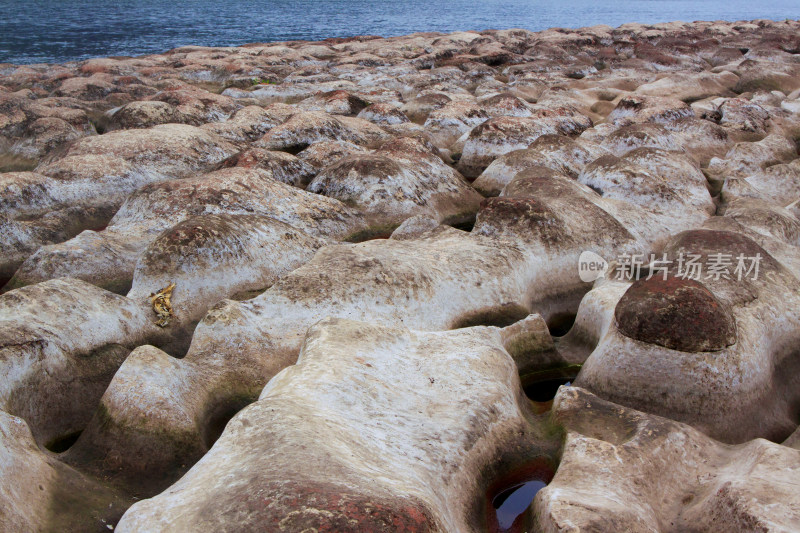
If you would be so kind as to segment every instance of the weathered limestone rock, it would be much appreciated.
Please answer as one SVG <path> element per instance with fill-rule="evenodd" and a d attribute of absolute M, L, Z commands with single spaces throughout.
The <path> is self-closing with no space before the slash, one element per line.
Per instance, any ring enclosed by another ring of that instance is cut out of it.
<path fill-rule="evenodd" d="M 744 226 L 763 235 L 768 235 L 792 245 L 800 244 L 800 221 L 793 212 L 760 198 L 743 197 L 728 199 L 720 208 L 725 217 L 732 218 Z"/>
<path fill-rule="evenodd" d="M 140 472 L 144 469 L 171 471 L 202 453 L 203 427 L 213 414 L 241 406 L 242 398 L 253 398 L 269 378 L 295 361 L 307 329 L 322 316 L 335 316 L 391 326 L 403 325 L 421 330 L 436 331 L 478 324 L 506 325 L 538 309 L 548 317 L 575 303 L 587 286 L 578 277 L 576 265 L 580 253 L 588 248 L 606 256 L 639 250 L 641 246 L 612 216 L 582 197 L 594 194 L 567 177 L 560 182 L 533 184 L 539 199 L 524 196 L 493 199 L 479 215 L 473 234 L 445 227 L 421 233 L 417 238 L 368 241 L 357 245 L 324 246 L 311 261 L 286 275 L 260 296 L 244 302 L 225 301 L 213 308 L 197 327 L 188 354 L 179 361 L 150 349 L 130 355 L 106 392 L 104 404 L 114 406 L 112 419 L 97 418 L 74 447 L 83 456 L 115 456 L 123 471 Z M 155 365 L 162 369 L 146 381 L 135 377 Z M 553 352 L 546 360 L 550 366 L 565 363 Z M 142 415 L 159 411 L 158 420 Z M 137 457 L 149 457 L 146 468 Z M 156 428 L 173 427 L 168 433 Z"/>
<path fill-rule="evenodd" d="M 551 91 L 543 96 L 534 107 L 534 115 L 537 119 L 553 126 L 558 134 L 576 137 L 589 128 L 593 127 L 593 121 L 582 110 L 582 101 L 573 96 L 578 91 L 562 92 Z"/>
<path fill-rule="evenodd" d="M 295 111 L 293 110 L 288 114 L 276 104 L 265 108 L 252 105 L 244 107 L 227 120 L 223 122 L 214 122 L 205 124 L 201 127 L 232 142 L 241 143 L 254 141 L 260 138 L 270 129 L 285 121 Z"/>
<path fill-rule="evenodd" d="M 137 261 L 130 292 L 126 296 L 144 308 L 149 304 L 149 295 L 174 282 L 171 300 L 173 316 L 169 328 L 173 342 L 179 341 L 177 331 L 181 328 L 191 331 L 198 320 L 217 302 L 228 297 L 249 297 L 269 287 L 279 278 L 310 260 L 324 242 L 301 230 L 267 216 L 237 214 L 210 214 L 190 217 L 167 230 L 144 249 Z"/>
<path fill-rule="evenodd" d="M 193 172 L 197 172 L 231 155 L 236 150 L 229 143 L 198 128 L 182 124 L 166 124 L 147 129 L 113 132 L 105 135 L 86 137 L 71 145 L 67 149 L 60 157 L 84 155 L 102 155 L 119 157 L 131 163 L 141 165 L 157 165 L 162 174 L 178 177 Z M 161 156 L 154 161 L 153 152 Z"/>
<path fill-rule="evenodd" d="M 235 100 L 223 95 L 215 94 L 205 90 L 182 83 L 177 83 L 151 96 L 148 100 L 131 102 L 109 112 L 111 129 L 128 128 L 146 128 L 160 124 L 177 123 L 199 125 L 209 122 L 225 120 L 241 107 Z"/>
<path fill-rule="evenodd" d="M 632 339 L 684 352 L 710 352 L 722 350 L 736 342 L 736 326 L 731 312 L 701 283 L 695 280 L 673 277 L 665 280 L 657 277 L 633 283 L 616 305 L 615 318 L 619 333 Z"/>
<path fill-rule="evenodd" d="M 489 116 L 493 118 L 505 116 L 506 117 L 531 117 L 534 113 L 532 107 L 524 100 L 510 93 L 501 93 L 481 99 L 480 104 Z"/>
<path fill-rule="evenodd" d="M 693 227 L 700 224 L 714 212 L 715 208 L 706 187 L 696 176 L 678 171 L 670 173 L 664 172 L 654 173 L 635 161 L 654 157 L 651 151 L 632 159 L 603 156 L 585 166 L 577 180 L 590 187 L 605 199 L 620 200 L 639 207 L 648 214 L 652 225 L 647 230 L 647 241 L 656 242 L 672 233 Z M 652 163 L 657 166 L 659 159 L 669 159 L 669 155 L 662 152 L 655 156 Z M 680 167 L 680 160 L 676 166 Z"/>
<path fill-rule="evenodd" d="M 701 171 L 688 155 L 678 152 L 667 151 L 654 148 L 639 148 L 626 153 L 621 159 L 643 168 L 667 181 L 671 187 L 680 191 L 688 203 L 709 215 L 714 215 L 716 208 L 709 194 L 708 183 Z"/>
<path fill-rule="evenodd" d="M 486 528 L 483 483 L 505 473 L 509 465 L 537 462 L 547 465 L 555 448 L 541 430 L 533 430 L 528 405 L 521 392 L 516 367 L 505 346 L 514 338 L 507 329 L 479 327 L 439 333 L 423 333 L 338 319 L 325 319 L 309 331 L 298 363 L 273 378 L 255 403 L 234 417 L 215 446 L 186 476 L 159 496 L 134 504 L 117 527 L 118 531 L 193 529 L 289 528 L 296 530 L 333 527 L 342 531 L 388 530 L 449 531 L 479 531 Z"/>
<path fill-rule="evenodd" d="M 539 137 L 546 134 L 559 134 L 555 126 L 535 118 L 513 117 L 498 117 L 486 121 L 472 129 L 464 145 L 458 168 L 465 176 L 474 178 L 480 175 L 493 160 L 502 155 L 514 150 L 524 149 Z"/>
<path fill-rule="evenodd" d="M 407 239 L 415 239 L 428 232 L 437 229 L 440 224 L 436 219 L 421 215 L 417 215 L 407 219 L 391 233 L 390 239 L 400 240 Z"/>
<path fill-rule="evenodd" d="M 794 431 L 794 375 L 799 363 L 789 346 L 797 342 L 799 315 L 794 304 L 800 285 L 797 278 L 748 237 L 727 231 L 695 230 L 678 234 L 665 246 L 668 274 L 674 277 L 679 267 L 685 270 L 692 256 L 698 256 L 694 262 L 700 265 L 700 280 L 664 280 L 660 270 L 650 280 L 642 279 L 634 282 L 613 310 L 608 305 L 601 313 L 615 313 L 615 324 L 609 327 L 584 365 L 575 383 L 608 400 L 687 423 L 724 442 L 738 443 L 758 437 L 781 441 Z M 750 270 L 758 253 L 759 271 Z M 736 271 L 741 256 L 743 271 Z M 635 308 L 640 310 L 633 315 L 625 310 Z M 710 332 L 706 329 L 713 323 L 718 325 Z M 782 328 L 770 327 L 774 323 L 782 323 Z M 690 294 L 696 295 L 680 304 Z"/>
<path fill-rule="evenodd" d="M 759 105 L 740 98 L 733 98 L 724 101 L 719 108 L 720 118 L 719 122 L 721 125 L 737 129 L 762 135 L 766 135 L 768 127 L 767 123 L 770 117 L 768 112 L 764 108 Z"/>
<path fill-rule="evenodd" d="M 711 121 L 694 117 L 689 117 L 662 124 L 665 128 L 671 132 L 677 143 L 684 150 L 686 155 L 696 161 L 702 168 L 706 168 L 710 160 L 715 157 L 724 157 L 735 141 L 731 137 L 728 130 Z"/>
<path fill-rule="evenodd" d="M 560 424 L 570 432 L 559 479 L 542 493 L 538 514 L 522 513 L 511 530 L 689 531 L 796 530 L 792 445 L 799 449 L 796 351 L 800 301 L 800 207 L 796 168 L 800 135 L 800 21 L 759 21 L 640 24 L 531 32 L 518 29 L 252 44 L 235 47 L 186 46 L 161 54 L 50 65 L 0 65 L 0 282 L 6 290 L 0 301 L 0 433 L 7 412 L 25 417 L 32 431 L 1 434 L 0 530 L 108 530 L 133 496 L 147 499 L 175 482 L 206 453 L 211 454 L 174 489 L 136 507 L 122 527 L 133 529 L 284 529 L 496 531 L 492 509 L 534 470 L 546 481 L 552 471 L 524 454 L 559 458 Z M 516 373 L 540 414 L 553 404 L 540 402 L 562 377 L 587 388 L 569 407 L 563 390 L 553 418 L 534 415 L 508 377 Z M 688 281 L 674 275 L 682 255 L 696 254 L 704 276 Z M 500 424 L 524 418 L 524 434 L 495 439 Z M 582 252 L 592 252 L 590 273 L 605 275 L 591 284 L 577 269 Z M 230 417 L 257 398 L 271 377 L 275 386 L 233 422 L 214 448 Z M 630 253 L 643 260 L 639 276 L 625 276 Z M 521 410 L 492 410 L 511 393 Z M 129 296 L 114 295 L 62 275 L 73 275 Z M 461 179 L 464 173 L 486 197 L 484 201 Z M 664 281 L 662 260 L 673 261 Z M 760 256 L 757 280 L 750 261 Z"/>
<path fill-rule="evenodd" d="M 660 123 L 671 121 L 686 117 L 694 116 L 694 111 L 689 105 L 677 99 L 658 96 L 631 95 L 623 98 L 618 102 L 617 106 L 608 117 L 608 121 L 622 126 L 637 123 L 645 123 L 649 122 Z"/>
<path fill-rule="evenodd" d="M 797 467 L 800 451 L 759 439 L 733 447 L 715 441 L 686 425 L 610 403 L 578 387 L 562 387 L 554 401 L 553 418 L 565 427 L 567 435 L 560 465 L 555 477 L 535 498 L 536 529 L 547 533 L 564 530 L 564 524 L 581 531 L 675 532 L 682 531 L 791 531 L 800 527 L 797 492 L 794 488 L 800 478 Z"/>
<path fill-rule="evenodd" d="M 409 118 L 399 109 L 387 103 L 375 103 L 366 107 L 358 113 L 357 117 L 374 123 L 380 125 L 397 125 L 409 122 Z"/>
<path fill-rule="evenodd" d="M 24 172 L 0 174 L 0 206 L 3 212 L 0 218 L 0 242 L 4 251 L 0 262 L 0 278 L 9 279 L 25 259 L 42 245 L 66 240 L 87 227 L 104 224 L 111 215 L 106 209 L 99 209 L 91 204 L 75 205 L 74 198 L 58 181 L 36 173 Z"/>
<path fill-rule="evenodd" d="M 241 91 L 234 89 L 227 89 L 221 94 L 235 98 L 256 99 L 261 102 L 268 103 L 296 102 L 313 96 L 320 92 L 326 92 L 343 90 L 352 91 L 358 89 L 354 83 L 347 80 L 340 80 L 325 75 L 315 78 L 311 76 L 306 76 L 296 80 L 288 76 L 282 80 L 286 83 L 278 84 L 258 85 L 250 91 Z"/>
<path fill-rule="evenodd" d="M 772 109 L 779 107 L 783 101 L 787 98 L 786 94 L 780 91 L 765 91 L 758 91 L 752 94 L 749 99 L 752 104 L 756 104 L 764 106 L 764 110 L 768 112 Z"/>
<path fill-rule="evenodd" d="M 305 111 L 315 111 L 327 113 L 333 115 L 345 115 L 354 116 L 358 114 L 369 105 L 369 102 L 345 90 L 332 91 L 319 93 L 302 101 L 297 104 L 298 108 Z"/>
<path fill-rule="evenodd" d="M 57 163 L 56 159 L 64 159 L 71 156 L 81 156 L 94 155 L 118 157 L 134 165 L 156 171 L 165 176 L 176 178 L 203 171 L 237 151 L 233 145 L 218 137 L 193 126 L 178 124 L 165 124 L 146 129 L 139 129 L 113 132 L 99 136 L 85 137 L 68 146 L 64 153 L 48 159 L 45 163 Z"/>
<path fill-rule="evenodd" d="M 473 219 L 481 200 L 480 195 L 468 185 L 460 174 L 445 164 L 439 156 L 419 140 L 410 138 L 396 138 L 372 153 L 352 155 L 324 168 L 308 186 L 308 191 L 331 197 L 360 209 L 373 227 L 382 228 L 389 232 L 409 217 L 423 214 L 449 224 L 465 223 Z"/>
<path fill-rule="evenodd" d="M 142 252 L 164 231 L 191 216 L 206 214 L 255 214 L 274 218 L 314 235 L 329 239 L 342 240 L 366 231 L 366 224 L 358 213 L 333 199 L 324 199 L 274 180 L 264 170 L 232 167 L 196 177 L 151 184 L 134 193 L 118 211 L 107 228 L 100 232 L 86 231 L 64 243 L 44 247 L 28 258 L 10 282 L 10 286 L 16 287 L 62 276 L 76 277 L 117 292 L 125 292 L 129 289 L 136 262 Z"/>
<path fill-rule="evenodd" d="M 85 135 L 93 133 L 86 110 L 89 106 L 85 102 L 71 98 L 39 98 L 29 89 L 24 89 L 14 92 L 0 92 L 0 149 L 12 151 L 20 151 L 39 156 L 44 154 L 42 150 L 55 148 L 59 143 L 75 133 Z M 55 126 L 58 131 L 52 131 L 50 126 Z"/>
<path fill-rule="evenodd" d="M 463 135 L 484 122 L 489 118 L 488 114 L 475 102 L 464 100 L 455 100 L 447 103 L 441 107 L 430 111 L 424 123 L 425 128 L 434 144 L 439 148 L 447 148 Z M 413 113 L 410 109 L 407 113 Z"/>
<path fill-rule="evenodd" d="M 601 142 L 601 146 L 616 156 L 621 156 L 637 148 L 655 148 L 672 151 L 680 151 L 681 147 L 673 134 L 665 127 L 659 124 L 643 123 L 624 126 L 612 132 Z"/>
<path fill-rule="evenodd" d="M 497 196 L 503 188 L 511 182 L 518 173 L 531 168 L 543 166 L 572 177 L 577 177 L 586 164 L 608 153 L 605 149 L 579 138 L 574 140 L 562 135 L 541 135 L 525 149 L 512 151 L 495 159 L 472 184 L 475 188 L 485 196 Z"/>
<path fill-rule="evenodd" d="M 727 47 L 721 47 L 715 51 L 713 55 L 709 59 L 710 64 L 715 67 L 726 64 L 740 62 L 743 58 L 743 53 L 739 48 Z"/>
<path fill-rule="evenodd" d="M 342 158 L 356 154 L 368 153 L 367 149 L 349 142 L 336 140 L 324 141 L 315 143 L 297 154 L 298 158 L 312 166 L 317 172 L 323 169 L 324 167 L 335 163 Z"/>
<path fill-rule="evenodd" d="M 417 97 L 408 101 L 401 107 L 401 111 L 407 115 L 412 120 L 420 123 L 424 123 L 432 112 L 443 107 L 453 100 L 448 96 L 441 93 L 428 93 Z"/>
<path fill-rule="evenodd" d="M 86 134 L 68 122 L 58 117 L 44 117 L 36 120 L 27 127 L 26 137 L 12 144 L 9 151 L 18 155 L 35 160 L 43 157 L 48 153 L 55 150 L 69 142 L 78 139 Z"/>
<path fill-rule="evenodd" d="M 516 319 L 528 313 L 522 305 L 521 290 L 511 268 L 521 260 L 519 252 L 507 252 L 489 239 L 472 240 L 459 230 L 443 228 L 420 239 L 407 241 L 370 241 L 362 244 L 329 246 L 320 250 L 311 262 L 289 273 L 261 295 L 245 302 L 226 301 L 212 309 L 199 325 L 187 356 L 179 361 L 173 360 L 157 380 L 135 380 L 137 392 L 112 383 L 106 394 L 130 420 L 145 420 L 137 413 L 152 412 L 151 404 L 166 394 L 172 399 L 159 417 L 173 421 L 187 419 L 183 412 L 188 409 L 198 413 L 224 409 L 242 398 L 254 398 L 270 377 L 295 361 L 307 329 L 322 316 L 339 316 L 386 324 L 405 324 L 422 329 L 439 330 L 448 328 L 468 318 L 472 310 L 484 309 L 487 316 L 493 312 L 499 320 Z M 109 431 L 123 433 L 118 437 L 98 438 L 96 446 L 112 446 L 123 462 L 137 462 L 138 454 L 128 452 L 144 438 L 132 438 L 129 433 L 146 435 L 147 446 L 164 450 L 152 459 L 172 461 L 158 467 L 172 467 L 177 458 L 184 465 L 187 453 L 182 440 L 168 436 L 183 434 L 185 424 L 166 423 L 175 430 L 158 438 L 146 426 L 114 423 Z M 136 374 L 138 367 L 149 367 L 153 364 L 129 357 L 121 372 Z M 499 281 L 471 279 L 470 274 L 477 265 L 493 273 Z M 393 306 L 398 296 L 407 299 L 402 307 Z M 441 299 L 442 305 L 431 306 L 430 299 Z M 203 409 L 193 409 L 199 400 Z"/>
<path fill-rule="evenodd" d="M 780 106 L 783 109 L 791 112 L 794 114 L 800 113 L 800 99 L 796 98 L 792 99 L 786 98 L 785 100 L 781 101 Z"/>
<path fill-rule="evenodd" d="M 112 77 L 106 74 L 98 73 L 85 78 L 79 77 L 74 77 L 65 79 L 61 82 L 60 86 L 54 93 L 55 96 L 61 96 L 78 98 L 84 100 L 97 100 L 105 97 L 114 91 L 115 87 L 112 82 Z"/>
<path fill-rule="evenodd" d="M 275 180 L 303 189 L 309 184 L 317 172 L 311 165 L 286 152 L 272 151 L 259 148 L 252 148 L 239 153 L 224 161 L 219 166 L 223 168 L 230 167 L 255 168 L 264 170 Z"/>
<path fill-rule="evenodd" d="M 0 410 L 25 419 L 38 442 L 43 445 L 84 429 L 100 397 L 119 366 L 134 347 L 148 341 L 157 339 L 157 329 L 143 310 L 125 298 L 102 290 L 78 280 L 58 279 L 9 292 L 0 296 L 0 371 L 4 377 L 0 391 Z"/>
<path fill-rule="evenodd" d="M 735 71 L 741 78 L 734 90 L 739 93 L 757 90 L 779 90 L 787 94 L 800 88 L 800 68 L 792 62 L 768 60 L 749 58 L 735 66 Z"/>
<path fill-rule="evenodd" d="M 800 248 L 796 247 L 798 226 L 797 217 L 787 210 L 770 205 L 759 199 L 737 198 L 727 204 L 724 208 L 730 215 L 712 217 L 705 222 L 702 229 L 733 232 L 746 236 L 763 248 L 780 264 L 792 272 L 800 272 Z"/>
<path fill-rule="evenodd" d="M 639 234 L 640 229 L 634 226 L 627 227 L 612 215 L 621 210 L 587 187 L 549 169 L 533 168 L 517 175 L 496 199 L 486 199 L 472 233 L 501 237 L 540 248 L 538 253 L 552 253 L 559 249 L 575 261 L 581 252 L 590 249 L 602 254 L 600 248 L 618 251 L 636 249 L 643 244 Z M 592 221 L 592 228 L 585 226 L 588 220 Z M 599 248 L 593 246 L 604 241 L 604 245 Z M 565 272 L 569 268 L 563 264 Z"/>
<path fill-rule="evenodd" d="M 714 158 L 710 161 L 707 172 L 712 178 L 720 180 L 731 178 L 744 178 L 770 166 L 782 163 L 788 163 L 797 157 L 797 148 L 794 142 L 781 135 L 771 134 L 757 142 L 741 142 L 736 144 L 729 150 L 724 159 Z"/>
<path fill-rule="evenodd" d="M 6 198 L 2 237 L 4 253 L 0 265 L 0 277 L 10 277 L 22 262 L 42 245 L 63 242 L 85 229 L 94 229 L 106 226 L 127 195 L 145 184 L 184 176 L 204 169 L 237 152 L 233 145 L 190 126 L 168 125 L 146 130 L 134 130 L 81 139 L 67 149 L 66 156 L 39 167 L 37 173 L 2 174 L 0 182 L 0 196 Z"/>
<path fill-rule="evenodd" d="M 176 109 L 176 108 L 168 103 L 160 101 L 135 101 L 127 104 L 114 111 L 109 118 L 109 130 L 137 128 L 149 128 L 160 124 L 177 123 L 187 123 L 185 119 Z"/>
<path fill-rule="evenodd" d="M 691 71 L 692 64 L 701 61 L 698 59 L 685 56 L 676 56 L 645 40 L 634 43 L 633 49 L 635 57 L 646 62 L 644 63 L 665 68 L 677 68 L 682 67 Z M 640 33 L 640 37 L 651 38 L 665 37 L 663 30 L 653 29 L 648 29 Z"/>
<path fill-rule="evenodd" d="M 57 531 L 66 528 L 72 530 L 100 530 L 117 522 L 131 502 L 109 486 L 105 486 L 83 475 L 41 451 L 34 440 L 24 420 L 0 411 L 0 436 L 4 445 L 0 448 L 0 477 L 3 481 L 0 491 L 4 509 L 0 513 L 0 527 L 5 531 Z"/>
<path fill-rule="evenodd" d="M 706 72 L 692 74 L 682 73 L 674 75 L 668 75 L 655 81 L 641 85 L 635 91 L 636 95 L 667 97 L 686 102 L 691 102 L 713 96 L 733 96 L 732 89 L 737 85 L 739 78 L 736 74 L 729 72 L 712 73 Z"/>
<path fill-rule="evenodd" d="M 749 176 L 744 180 L 750 185 L 756 189 L 761 196 L 781 206 L 785 207 L 800 199 L 800 158 L 789 163 L 772 165 Z"/>
<path fill-rule="evenodd" d="M 254 146 L 271 150 L 287 151 L 291 153 L 297 153 L 318 142 L 336 140 L 345 141 L 364 146 L 373 145 L 388 138 L 388 134 L 370 122 L 352 117 L 339 117 L 316 111 L 298 113 L 294 115 L 281 125 L 276 126 L 267 132 Z"/>

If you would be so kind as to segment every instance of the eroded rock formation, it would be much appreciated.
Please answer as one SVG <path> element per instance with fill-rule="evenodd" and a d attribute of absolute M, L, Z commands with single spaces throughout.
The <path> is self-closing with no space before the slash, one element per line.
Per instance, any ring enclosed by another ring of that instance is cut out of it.
<path fill-rule="evenodd" d="M 65 65 L 1 66 L 0 79 L 0 530 L 94 530 L 149 531 L 246 529 L 368 531 L 619 531 L 794 530 L 800 527 L 797 497 L 800 311 L 800 111 L 799 22 L 706 22 L 529 31 L 509 30 L 252 44 L 233 48 L 184 47 L 151 57 L 94 59 Z M 501 517 L 503 503 L 550 482 L 527 511 Z"/>

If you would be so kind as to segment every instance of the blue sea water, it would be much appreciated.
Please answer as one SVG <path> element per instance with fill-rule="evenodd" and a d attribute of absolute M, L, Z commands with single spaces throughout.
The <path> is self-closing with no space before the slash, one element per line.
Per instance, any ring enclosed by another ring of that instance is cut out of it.
<path fill-rule="evenodd" d="M 384 36 L 401 35 L 419 31 L 442 31 L 500 29 L 512 27 L 539 30 L 554 27 L 574 28 L 598 24 L 620 25 L 626 22 L 650 23 L 671 21 L 768 19 L 779 20 L 800 18 L 800 0 L 448 0 L 169 0 L 0 0 L 0 62 L 18 63 L 61 62 L 104 56 L 158 53 L 179 46 L 192 44 L 214 46 L 285 40 L 311 40 L 369 34 Z"/>

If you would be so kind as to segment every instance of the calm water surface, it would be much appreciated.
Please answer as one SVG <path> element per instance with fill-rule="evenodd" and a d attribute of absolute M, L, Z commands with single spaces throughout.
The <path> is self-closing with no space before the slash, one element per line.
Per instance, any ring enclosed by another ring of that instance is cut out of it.
<path fill-rule="evenodd" d="M 620 25 L 626 22 L 659 22 L 677 20 L 739 20 L 761 18 L 779 20 L 800 18 L 800 0 L 568 0 L 556 1 L 534 0 L 240 0 L 219 1 L 202 0 L 0 0 L 0 62 L 25 63 L 72 61 L 101 56 L 158 53 L 182 45 L 233 45 L 255 42 L 302 39 L 310 40 L 368 34 L 387 36 L 401 35 L 419 31 L 442 31 L 499 29 L 517 27 L 535 31 L 558 26 L 574 28 L 598 24 Z"/>

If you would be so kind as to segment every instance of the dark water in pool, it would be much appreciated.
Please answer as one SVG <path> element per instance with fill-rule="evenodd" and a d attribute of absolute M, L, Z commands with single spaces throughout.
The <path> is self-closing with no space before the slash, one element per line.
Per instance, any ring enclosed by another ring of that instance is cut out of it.
<path fill-rule="evenodd" d="M 499 528 L 502 531 L 510 529 L 516 518 L 526 510 L 531 504 L 538 491 L 548 485 L 544 481 L 538 480 L 531 480 L 508 489 L 496 497 L 493 503 L 496 510 L 496 514 Z"/>
<path fill-rule="evenodd" d="M 556 1 L 534 0 L 230 0 L 226 2 L 200 0 L 0 0 L 0 62 L 26 63 L 71 61 L 101 56 L 154 54 L 182 45 L 233 45 L 255 42 L 302 39 L 310 40 L 368 34 L 391 36 L 421 31 L 442 31 L 499 29 L 515 27 L 536 30 L 552 27 L 578 27 L 599 24 L 619 25 L 628 22 L 659 22 L 677 20 L 738 20 L 760 18 L 779 20 L 800 18 L 800 0 L 788 0 L 568 0 Z"/>

